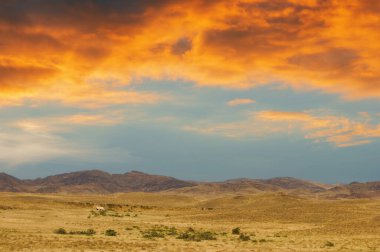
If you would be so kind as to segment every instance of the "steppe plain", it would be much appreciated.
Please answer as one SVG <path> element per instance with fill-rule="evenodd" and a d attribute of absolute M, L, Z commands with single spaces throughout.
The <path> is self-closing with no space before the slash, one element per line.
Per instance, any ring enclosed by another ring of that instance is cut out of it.
<path fill-rule="evenodd" d="M 0 251 L 380 251 L 380 199 L 322 199 L 289 195 L 283 192 L 233 195 L 184 195 L 167 192 L 161 193 L 121 193 L 100 195 L 16 193 L 2 192 L 0 196 Z M 116 236 L 104 235 L 109 228 L 116 232 Z M 97 206 L 105 207 L 105 211 L 96 211 Z"/>

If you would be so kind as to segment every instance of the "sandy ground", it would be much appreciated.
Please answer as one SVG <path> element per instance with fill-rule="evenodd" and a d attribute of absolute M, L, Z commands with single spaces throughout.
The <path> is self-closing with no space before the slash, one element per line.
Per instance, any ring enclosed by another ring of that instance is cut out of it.
<path fill-rule="evenodd" d="M 0 193 L 0 251 L 380 251 L 380 200 L 323 200 L 299 198 L 278 193 L 238 196 L 225 196 L 209 199 L 176 195 L 134 193 L 106 195 L 69 195 Z M 92 228 L 97 233 L 93 235 L 77 234 Z M 100 213 L 94 210 L 96 205 L 104 206 L 107 211 Z M 117 236 L 108 236 L 104 233 L 109 229 L 116 231 Z M 243 236 L 232 234 L 232 229 L 239 227 Z M 58 234 L 54 232 L 62 227 L 68 234 Z M 185 239 L 187 234 L 191 238 Z"/>

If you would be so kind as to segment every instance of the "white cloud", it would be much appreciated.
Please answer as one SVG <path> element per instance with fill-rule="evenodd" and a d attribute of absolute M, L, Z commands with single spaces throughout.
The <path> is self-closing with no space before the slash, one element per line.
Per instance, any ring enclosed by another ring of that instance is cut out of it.
<path fill-rule="evenodd" d="M 54 121 L 45 120 L 26 120 L 8 124 L 8 127 L 0 128 L 0 164 L 9 168 L 25 164 L 36 163 L 41 163 L 48 160 L 63 158 L 67 158 L 75 160 L 97 162 L 101 163 L 120 162 L 127 160 L 130 156 L 127 150 L 120 148 L 104 148 L 81 143 L 73 140 L 69 141 L 59 134 L 65 126 L 62 122 L 67 120 L 58 119 Z"/>
<path fill-rule="evenodd" d="M 60 137 L 49 134 L 50 133 L 40 134 L 24 130 L 20 130 L 16 131 L 12 130 L 6 130 L 2 129 L 0 132 L 0 162 L 11 167 L 26 163 L 32 163 L 39 162 L 60 157 L 77 155 L 81 152 L 72 146 L 64 139 Z"/>

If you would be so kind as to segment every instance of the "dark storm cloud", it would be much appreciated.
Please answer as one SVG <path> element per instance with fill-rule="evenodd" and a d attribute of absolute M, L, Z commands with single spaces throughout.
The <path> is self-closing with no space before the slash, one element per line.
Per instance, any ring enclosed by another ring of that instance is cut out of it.
<path fill-rule="evenodd" d="M 63 0 L 59 1 L 43 0 L 13 0 L 9 1 L 4 1 L 0 2 L 0 22 L 16 25 L 27 26 L 34 24 L 42 24 L 48 26 L 66 26 L 75 25 L 79 28 L 86 30 L 95 29 L 101 27 L 107 27 L 123 25 L 131 25 L 143 22 L 145 13 L 151 9 L 156 11 L 174 1 L 168 0 L 155 1 L 149 0 L 136 1 L 130 0 L 123 1 L 119 0 L 83 0 L 79 1 L 75 0 Z"/>

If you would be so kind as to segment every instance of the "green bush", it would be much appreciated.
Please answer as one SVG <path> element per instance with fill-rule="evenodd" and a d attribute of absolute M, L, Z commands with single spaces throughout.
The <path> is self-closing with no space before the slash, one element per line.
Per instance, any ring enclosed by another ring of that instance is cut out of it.
<path fill-rule="evenodd" d="M 109 229 L 105 231 L 105 235 L 108 236 L 116 236 L 117 234 L 117 232 L 116 231 L 112 229 Z"/>
<path fill-rule="evenodd" d="M 215 235 L 215 234 L 209 231 L 204 231 L 206 232 L 199 232 L 197 233 L 199 236 L 201 240 L 216 240 Z"/>
<path fill-rule="evenodd" d="M 176 229 L 177 228 L 171 227 L 166 229 L 166 234 L 169 235 L 177 235 L 178 233 Z"/>
<path fill-rule="evenodd" d="M 211 231 L 197 232 L 191 228 L 189 228 L 186 232 L 180 233 L 177 237 L 177 239 L 182 239 L 188 241 L 194 241 L 211 240 L 216 240 L 215 233 L 209 232 Z"/>
<path fill-rule="evenodd" d="M 232 230 L 232 234 L 236 235 L 240 234 L 240 229 L 241 228 L 237 227 L 233 229 Z"/>
<path fill-rule="evenodd" d="M 177 239 L 182 239 L 188 241 L 201 241 L 200 237 L 196 236 L 196 234 L 195 233 L 186 231 L 187 232 L 181 233 L 177 236 Z"/>
<path fill-rule="evenodd" d="M 58 228 L 60 229 L 56 229 L 54 232 L 54 233 L 59 234 L 67 234 L 67 231 L 63 228 Z"/>
<path fill-rule="evenodd" d="M 174 236 L 172 235 L 177 235 L 178 232 L 177 232 L 176 228 L 172 227 L 162 226 L 157 226 L 153 228 L 145 231 L 141 231 L 142 234 L 144 238 L 152 239 L 155 238 L 163 238 L 167 235 Z"/>

